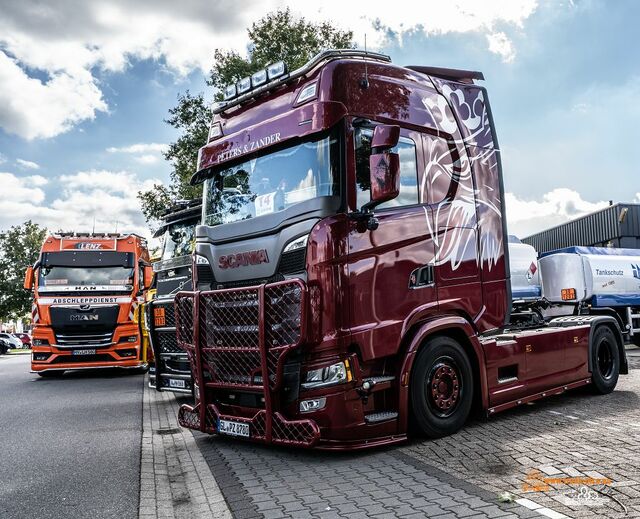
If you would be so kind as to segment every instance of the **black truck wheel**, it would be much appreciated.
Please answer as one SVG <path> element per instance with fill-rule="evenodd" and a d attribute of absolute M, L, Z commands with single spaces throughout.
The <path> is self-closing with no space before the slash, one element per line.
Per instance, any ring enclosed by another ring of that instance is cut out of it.
<path fill-rule="evenodd" d="M 593 387 L 597 393 L 603 394 L 607 394 L 613 391 L 617 383 L 619 374 L 620 364 L 620 357 L 617 338 L 610 328 L 606 326 L 599 326 L 594 333 L 591 348 L 592 376 Z"/>
<path fill-rule="evenodd" d="M 462 346 L 451 337 L 440 336 L 428 340 L 417 354 L 412 372 L 410 391 L 413 416 L 416 425 L 427 437 L 436 438 L 448 435 L 457 431 L 464 425 L 470 412 L 473 398 L 473 374 L 469 360 Z"/>

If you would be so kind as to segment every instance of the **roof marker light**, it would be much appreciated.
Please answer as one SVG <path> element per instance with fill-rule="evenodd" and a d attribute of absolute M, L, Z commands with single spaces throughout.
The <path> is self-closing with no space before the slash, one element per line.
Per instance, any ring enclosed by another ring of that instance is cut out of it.
<path fill-rule="evenodd" d="M 221 137 L 223 133 L 222 128 L 220 122 L 214 122 L 210 127 L 208 138 L 209 141 Z"/>
<path fill-rule="evenodd" d="M 251 76 L 251 83 L 252 87 L 256 87 L 265 84 L 267 81 L 267 73 L 266 68 L 255 73 Z"/>
<path fill-rule="evenodd" d="M 316 97 L 317 89 L 317 81 L 307 85 L 302 88 L 299 93 L 296 100 L 296 104 L 300 104 Z"/>
<path fill-rule="evenodd" d="M 223 94 L 224 100 L 228 100 L 236 96 L 237 95 L 237 91 L 236 86 L 235 84 L 231 85 L 228 85 L 224 90 Z"/>
<path fill-rule="evenodd" d="M 267 72 L 269 80 L 274 79 L 281 76 L 285 74 L 286 70 L 286 66 L 283 61 L 279 61 L 279 62 L 272 64 L 267 67 Z"/>
<path fill-rule="evenodd" d="M 251 88 L 251 77 L 247 77 L 240 79 L 237 83 L 237 90 L 238 94 L 242 94 L 248 92 Z"/>

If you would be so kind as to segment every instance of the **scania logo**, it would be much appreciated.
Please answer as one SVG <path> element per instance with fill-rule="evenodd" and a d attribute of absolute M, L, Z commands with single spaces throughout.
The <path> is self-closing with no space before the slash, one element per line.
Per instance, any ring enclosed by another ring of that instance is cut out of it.
<path fill-rule="evenodd" d="M 637 279 L 640 279 L 640 265 L 637 264 L 635 265 L 632 264 L 633 277 Z"/>
<path fill-rule="evenodd" d="M 99 320 L 99 316 L 96 314 L 74 314 L 70 315 L 70 320 L 73 321 L 95 321 Z"/>
<path fill-rule="evenodd" d="M 269 262 L 267 251 L 264 249 L 251 251 L 234 254 L 220 256 L 218 263 L 220 269 L 235 268 L 243 266 L 256 265 Z"/>

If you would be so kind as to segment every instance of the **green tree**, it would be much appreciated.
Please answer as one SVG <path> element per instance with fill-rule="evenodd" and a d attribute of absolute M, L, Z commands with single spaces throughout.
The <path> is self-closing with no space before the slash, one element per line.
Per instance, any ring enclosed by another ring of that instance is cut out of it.
<path fill-rule="evenodd" d="M 215 89 L 214 100 L 222 100 L 222 88 L 275 62 L 284 61 L 291 71 L 298 68 L 323 49 L 330 48 L 353 48 L 352 32 L 338 30 L 328 22 L 315 23 L 293 16 L 288 8 L 270 14 L 252 24 L 248 31 L 249 43 L 247 56 L 242 56 L 234 51 L 218 49 L 214 50 L 214 64 L 206 84 Z M 154 225 L 162 211 L 179 199 L 189 199 L 201 196 L 201 186 L 189 186 L 189 180 L 196 170 L 197 153 L 199 148 L 205 144 L 212 115 L 203 93 L 193 95 L 188 91 L 178 96 L 178 105 L 169 111 L 170 117 L 165 121 L 179 132 L 179 137 L 169 147 L 164 156 L 172 165 L 169 187 L 157 184 L 151 190 L 138 192 L 138 197 L 148 223 Z"/>
<path fill-rule="evenodd" d="M 20 319 L 30 312 L 31 306 L 32 294 L 23 289 L 23 284 L 25 272 L 28 266 L 34 264 L 38 257 L 41 247 L 48 231 L 29 220 L 21 225 L 11 227 L 8 231 L 0 233 L 0 320 L 7 319 Z"/>

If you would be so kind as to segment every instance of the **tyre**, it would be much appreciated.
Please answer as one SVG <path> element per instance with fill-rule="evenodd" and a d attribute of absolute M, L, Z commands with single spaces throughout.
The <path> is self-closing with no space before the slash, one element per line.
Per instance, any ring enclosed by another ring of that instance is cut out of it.
<path fill-rule="evenodd" d="M 610 328 L 606 326 L 599 326 L 594 333 L 591 348 L 592 377 L 593 389 L 600 394 L 607 394 L 613 391 L 617 383 L 619 374 L 620 364 L 620 355 L 616 336 Z"/>
<path fill-rule="evenodd" d="M 57 378 L 61 377 L 64 373 L 64 371 L 60 370 L 58 371 L 46 371 L 38 372 L 39 377 L 52 378 Z"/>
<path fill-rule="evenodd" d="M 427 437 L 436 438 L 452 434 L 459 430 L 467 420 L 471 409 L 473 398 L 473 374 L 470 362 L 462 346 L 450 337 L 440 336 L 428 340 L 418 352 L 412 372 L 410 392 L 414 423 Z"/>

